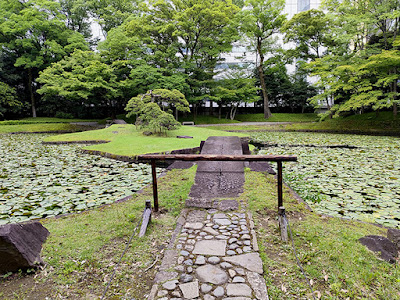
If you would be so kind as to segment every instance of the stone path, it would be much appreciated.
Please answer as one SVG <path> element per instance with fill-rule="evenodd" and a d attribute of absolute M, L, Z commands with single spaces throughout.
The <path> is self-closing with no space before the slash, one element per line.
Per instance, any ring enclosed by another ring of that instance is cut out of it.
<path fill-rule="evenodd" d="M 268 299 L 268 295 L 265 282 L 262 276 L 263 272 L 262 263 L 258 252 L 258 248 L 254 226 L 251 215 L 243 211 L 237 212 L 221 212 L 214 209 L 202 210 L 188 210 L 180 217 L 175 235 L 164 255 L 162 263 L 158 273 L 149 299 L 167 300 L 190 299 L 198 299 L 211 300 L 215 299 L 236 300 Z"/>
<path fill-rule="evenodd" d="M 263 275 L 262 262 L 259 255 L 257 241 L 251 214 L 246 212 L 244 208 L 240 208 L 238 202 L 234 199 L 242 191 L 244 180 L 243 163 L 237 162 L 199 162 L 195 181 L 188 199 L 185 205 L 198 208 L 185 208 L 179 218 L 171 240 L 166 250 L 159 270 L 155 278 L 153 287 L 149 296 L 149 300 L 176 300 L 180 299 L 225 300 L 268 300 L 268 294 Z M 239 137 L 210 137 L 203 147 L 202 154 L 242 154 L 242 146 Z M 227 196 L 233 200 L 226 200 Z"/>
<path fill-rule="evenodd" d="M 235 200 L 218 200 L 218 198 L 237 197 L 238 194 L 242 192 L 244 181 L 244 162 L 226 161 L 222 162 L 216 161 L 203 161 L 197 163 L 198 166 L 194 184 L 186 202 L 186 206 L 193 207 L 228 209 L 232 208 L 235 209 L 239 206 Z M 230 137 L 209 137 L 203 146 L 201 154 L 210 154 L 239 155 L 243 154 L 241 141 L 239 137 L 232 136 Z"/>

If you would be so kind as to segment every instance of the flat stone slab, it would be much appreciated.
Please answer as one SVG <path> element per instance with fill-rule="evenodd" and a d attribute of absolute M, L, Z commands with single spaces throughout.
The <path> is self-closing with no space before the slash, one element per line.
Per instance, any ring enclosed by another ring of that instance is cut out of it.
<path fill-rule="evenodd" d="M 205 266 L 198 267 L 196 270 L 196 274 L 198 278 L 201 282 L 211 283 L 214 284 L 219 285 L 223 284 L 227 282 L 229 278 L 228 274 L 223 270 L 218 267 L 211 265 L 203 265 Z"/>
<path fill-rule="evenodd" d="M 203 240 L 196 242 L 193 252 L 193 254 L 207 255 L 218 256 L 224 256 L 225 254 L 227 242 L 224 240 Z"/>
<path fill-rule="evenodd" d="M 252 272 L 246 272 L 247 278 L 250 284 L 250 285 L 254 292 L 257 299 L 260 300 L 267 300 L 269 299 L 267 290 L 264 278 L 260 275 L 258 273 Z"/>
<path fill-rule="evenodd" d="M 184 228 L 197 230 L 202 228 L 205 225 L 201 222 L 197 222 L 193 223 L 186 223 L 184 226 Z"/>
<path fill-rule="evenodd" d="M 180 284 L 179 287 L 185 299 L 192 299 L 198 297 L 199 297 L 199 289 L 198 282 L 197 280 L 195 281 L 183 284 Z"/>
<path fill-rule="evenodd" d="M 263 273 L 262 262 L 262 261 L 258 253 L 246 253 L 248 254 L 244 254 L 227 257 L 225 257 L 221 258 L 225 261 L 229 262 L 247 269 L 247 270 L 261 274 Z"/>
<path fill-rule="evenodd" d="M 210 199 L 232 197 L 237 197 L 239 193 L 243 192 L 244 176 L 244 162 L 228 161 L 203 161 L 197 163 L 198 166 L 194 184 L 189 195 L 190 198 L 194 198 L 195 200 L 186 202 L 186 205 L 198 207 L 211 208 L 213 203 L 208 200 Z M 243 154 L 242 145 L 241 140 L 237 137 L 218 137 L 214 136 L 207 139 L 202 148 L 201 154 L 217 154 L 239 155 Z M 204 204 L 197 200 L 204 200 Z"/>
<path fill-rule="evenodd" d="M 232 284 L 227 284 L 226 290 L 228 296 L 246 296 L 251 297 L 252 295 L 252 291 L 250 287 L 246 284 L 240 283 L 234 283 Z"/>

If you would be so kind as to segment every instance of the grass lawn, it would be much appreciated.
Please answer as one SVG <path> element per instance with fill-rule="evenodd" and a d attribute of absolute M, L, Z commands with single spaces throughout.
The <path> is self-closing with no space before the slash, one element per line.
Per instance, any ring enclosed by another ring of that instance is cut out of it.
<path fill-rule="evenodd" d="M 400 117 L 394 120 L 392 112 L 381 112 L 377 115 L 376 113 L 368 113 L 360 115 L 354 115 L 325 120 L 321 122 L 302 124 L 291 124 L 286 126 L 286 129 L 291 130 L 313 130 L 318 131 L 323 130 L 336 131 L 340 131 L 344 132 L 348 131 L 372 133 L 377 132 L 400 133 Z"/>
<path fill-rule="evenodd" d="M 194 125 L 211 124 L 225 124 L 234 123 L 238 123 L 240 122 L 236 120 L 232 120 L 224 118 L 219 119 L 219 118 L 215 116 L 201 115 L 197 115 L 195 119 L 193 115 L 189 115 L 189 116 L 179 118 L 179 122 L 184 122 L 188 121 L 192 122 L 192 121 L 196 124 Z"/>
<path fill-rule="evenodd" d="M 93 145 L 84 148 L 84 149 L 100 151 L 117 155 L 131 156 L 135 156 L 140 154 L 162 152 L 186 148 L 198 147 L 201 141 L 205 141 L 210 136 L 247 136 L 244 134 L 232 133 L 188 126 L 182 126 L 177 130 L 169 131 L 166 136 L 160 136 L 156 135 L 146 136 L 136 130 L 135 126 L 130 124 L 124 125 L 120 125 L 116 124 L 104 129 L 54 136 L 47 138 L 46 141 L 90 141 L 97 140 L 110 141 L 109 143 Z M 191 136 L 194 138 L 188 139 L 175 138 L 179 135 Z"/>
<path fill-rule="evenodd" d="M 78 131 L 82 130 L 82 126 L 73 125 L 68 123 L 32 123 L 30 124 L 8 125 L 0 125 L 0 134 L 5 133 L 28 132 L 36 132 L 69 131 L 73 132 L 74 131 Z"/>
<path fill-rule="evenodd" d="M 318 118 L 317 114 L 311 113 L 298 114 L 292 113 L 273 113 L 271 117 L 269 119 L 265 119 L 263 114 L 239 114 L 234 118 L 237 120 L 241 122 L 313 122 L 318 121 Z"/>
<path fill-rule="evenodd" d="M 3 125 L 12 125 L 29 124 L 33 124 L 52 123 L 61 123 L 82 122 L 95 122 L 99 120 L 79 119 L 64 119 L 58 118 L 42 117 L 38 117 L 34 118 L 30 117 L 31 118 L 25 118 L 17 120 L 10 120 L 0 121 L 0 126 Z"/>

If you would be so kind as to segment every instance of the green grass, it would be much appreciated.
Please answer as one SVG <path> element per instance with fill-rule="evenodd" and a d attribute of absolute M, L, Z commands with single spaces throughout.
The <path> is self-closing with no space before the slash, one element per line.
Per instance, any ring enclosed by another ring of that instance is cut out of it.
<path fill-rule="evenodd" d="M 263 114 L 239 114 L 234 118 L 237 120 L 241 122 L 314 122 L 318 120 L 318 118 L 317 114 L 311 113 L 298 114 L 290 113 L 273 113 L 271 117 L 267 119 L 265 119 Z"/>
<path fill-rule="evenodd" d="M 400 118 L 394 119 L 392 112 L 380 112 L 377 116 L 376 113 L 368 113 L 360 115 L 353 115 L 345 117 L 341 117 L 332 119 L 327 119 L 321 122 L 302 124 L 291 124 L 286 126 L 286 129 L 291 130 L 335 131 L 344 132 L 374 133 L 379 132 L 396 133 L 400 133 Z"/>
<path fill-rule="evenodd" d="M 194 118 L 193 114 L 188 116 L 179 118 L 179 122 L 185 122 L 189 121 L 191 122 L 195 122 L 195 125 L 210 124 L 225 124 L 234 123 L 238 123 L 240 122 L 236 120 L 232 120 L 224 118 L 219 119 L 217 116 L 199 115 L 198 115 Z"/>
<path fill-rule="evenodd" d="M 169 131 L 167 136 L 159 136 L 157 135 L 145 136 L 139 131 L 137 131 L 134 125 L 126 124 L 128 125 L 113 125 L 107 128 L 99 130 L 81 132 L 77 133 L 54 136 L 47 138 L 46 141 L 82 141 L 99 140 L 110 141 L 110 143 L 101 144 L 85 147 L 84 149 L 99 151 L 118 155 L 131 156 L 135 156 L 140 154 L 164 152 L 178 149 L 198 147 L 201 141 L 205 140 L 210 136 L 235 136 L 233 135 L 246 136 L 243 134 L 231 133 L 189 126 L 182 126 L 177 130 Z M 193 139 L 179 139 L 175 137 L 179 135 L 193 136 Z"/>
<path fill-rule="evenodd" d="M 0 126 L 0 134 L 3 133 L 29 132 L 41 132 L 62 131 L 80 131 L 82 127 L 80 126 L 74 125 L 67 123 L 45 123 L 37 124 L 32 123 L 32 124 L 9 125 L 4 125 Z"/>
<path fill-rule="evenodd" d="M 400 299 L 400 269 L 378 259 L 376 255 L 360 244 L 357 240 L 366 235 L 386 235 L 386 230 L 369 224 L 335 218 L 323 217 L 308 211 L 303 204 L 299 204 L 286 188 L 284 192 L 284 203 L 300 261 L 309 279 L 313 281 L 312 285 L 317 297 L 319 293 L 323 299 Z M 311 299 L 311 293 L 296 262 L 290 243 L 281 242 L 277 218 L 277 206 L 275 180 L 270 174 L 266 177 L 260 173 L 246 172 L 246 181 L 244 197 L 248 199 L 250 209 L 254 214 L 261 252 L 270 299 Z"/>
<path fill-rule="evenodd" d="M 79 119 L 64 119 L 58 118 L 40 117 L 34 118 L 30 117 L 32 118 L 26 118 L 18 120 L 10 120 L 0 121 L 0 126 L 3 125 L 12 125 L 33 124 L 54 123 L 61 123 L 82 122 L 95 122 L 99 120 Z"/>

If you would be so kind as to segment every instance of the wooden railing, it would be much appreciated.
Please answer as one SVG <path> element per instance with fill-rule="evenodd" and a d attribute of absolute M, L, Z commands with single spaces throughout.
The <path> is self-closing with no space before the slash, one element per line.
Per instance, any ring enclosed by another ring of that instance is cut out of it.
<path fill-rule="evenodd" d="M 278 172 L 277 176 L 278 204 L 278 208 L 283 206 L 283 191 L 282 184 L 283 180 L 282 173 L 282 162 L 287 161 L 297 161 L 297 156 L 273 155 L 220 155 L 184 154 L 158 155 L 154 154 L 148 154 L 146 155 L 140 155 L 136 158 L 140 161 L 151 161 L 152 170 L 153 188 L 154 211 L 158 211 L 158 193 L 157 186 L 156 165 L 156 161 L 174 160 L 177 161 L 244 161 L 268 161 L 277 162 Z"/>

